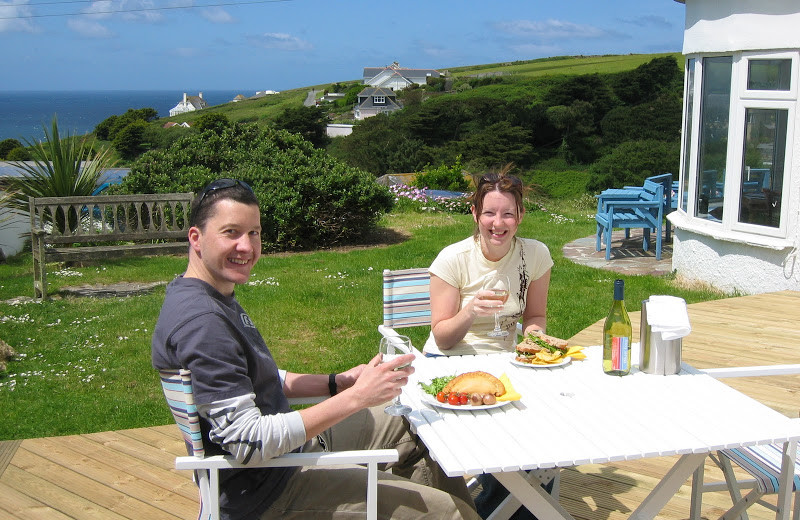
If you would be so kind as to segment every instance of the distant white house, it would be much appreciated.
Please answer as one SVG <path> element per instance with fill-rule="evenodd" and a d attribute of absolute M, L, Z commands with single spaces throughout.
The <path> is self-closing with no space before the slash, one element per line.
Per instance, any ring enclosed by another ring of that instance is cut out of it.
<path fill-rule="evenodd" d="M 326 135 L 330 137 L 340 137 L 350 135 L 352 132 L 354 125 L 348 124 L 328 124 L 326 127 Z"/>
<path fill-rule="evenodd" d="M 183 99 L 173 108 L 169 112 L 170 116 L 174 116 L 180 114 L 203 109 L 209 106 L 207 102 L 203 98 L 203 93 L 199 92 L 198 96 L 189 96 L 185 93 L 183 93 Z"/>
<path fill-rule="evenodd" d="M 390 65 L 385 67 L 365 67 L 363 70 L 363 83 L 372 87 L 400 90 L 413 84 L 422 85 L 426 85 L 428 77 L 437 78 L 441 76 L 439 71 L 432 69 L 416 69 L 400 67 L 396 61 Z"/>
<path fill-rule="evenodd" d="M 366 87 L 358 95 L 358 100 L 354 110 L 354 119 L 360 120 L 377 115 L 381 113 L 386 113 L 401 109 L 402 105 L 397 101 L 395 92 L 387 88 L 382 88 Z"/>
<path fill-rule="evenodd" d="M 261 98 L 266 96 L 278 94 L 280 93 L 279 91 L 269 90 L 266 90 L 262 91 L 257 91 L 254 96 L 253 96 L 249 99 L 254 99 Z"/>

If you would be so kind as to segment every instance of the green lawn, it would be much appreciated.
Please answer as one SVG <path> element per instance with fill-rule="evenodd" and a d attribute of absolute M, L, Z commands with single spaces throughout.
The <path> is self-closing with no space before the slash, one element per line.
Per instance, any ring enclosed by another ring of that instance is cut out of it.
<path fill-rule="evenodd" d="M 148 295 L 123 298 L 56 298 L 43 303 L 14 303 L 13 297 L 32 295 L 32 273 L 30 255 L 23 255 L 0 267 L 0 337 L 20 354 L 0 376 L 0 405 L 5 419 L 0 424 L 0 440 L 91 432 L 171 423 L 172 419 L 164 403 L 157 377 L 150 365 L 150 338 L 164 294 L 163 286 Z M 376 327 L 381 321 L 381 270 L 427 266 L 442 247 L 472 234 L 472 217 L 441 214 L 401 213 L 385 216 L 381 225 L 406 233 L 410 238 L 395 244 L 345 250 L 264 256 L 255 269 L 250 284 L 237 288 L 237 296 L 253 318 L 281 366 L 292 371 L 332 372 L 369 360 L 377 351 L 379 336 Z M 548 332 L 567 338 L 605 316 L 611 301 L 614 273 L 577 265 L 563 258 L 561 250 L 565 242 L 594 233 L 593 210 L 570 209 L 575 203 L 565 202 L 545 210 L 528 212 L 519 235 L 537 238 L 549 245 L 554 261 L 548 311 Z M 185 270 L 184 257 L 144 258 L 66 269 L 52 266 L 48 278 L 51 293 L 64 286 L 125 281 L 168 281 Z M 671 277 L 624 276 L 629 309 L 637 309 L 641 300 L 652 294 L 675 294 L 691 302 L 720 298 L 721 294 L 678 288 Z M 422 343 L 427 331 L 419 329 L 409 331 L 416 346 Z"/>

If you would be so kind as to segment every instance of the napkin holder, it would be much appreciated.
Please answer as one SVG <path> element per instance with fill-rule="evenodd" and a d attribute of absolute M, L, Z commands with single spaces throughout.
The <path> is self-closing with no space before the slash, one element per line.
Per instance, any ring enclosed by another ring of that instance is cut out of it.
<path fill-rule="evenodd" d="M 640 371 L 650 374 L 665 375 L 670 375 L 679 373 L 681 369 L 682 338 L 667 340 L 663 339 L 661 332 L 653 331 L 647 319 L 646 303 L 650 300 L 643 300 L 641 310 L 640 335 L 640 360 L 639 367 Z"/>

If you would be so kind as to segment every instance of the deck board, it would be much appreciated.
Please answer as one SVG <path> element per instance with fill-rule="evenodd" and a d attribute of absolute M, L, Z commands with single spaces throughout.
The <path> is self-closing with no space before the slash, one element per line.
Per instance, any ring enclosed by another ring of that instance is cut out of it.
<path fill-rule="evenodd" d="M 198 510 L 197 491 L 189 473 L 173 470 L 174 456 L 185 454 L 185 448 L 176 426 L 170 425 L 52 438 L 0 442 L 0 518 L 12 520 L 83 520 L 196 519 Z M 689 314 L 693 332 L 683 341 L 683 360 L 699 368 L 796 363 L 800 350 L 800 292 L 784 291 L 775 293 L 726 299 L 689 305 Z M 561 492 L 562 504 L 578 520 L 621 520 L 629 515 L 674 463 L 675 457 L 656 458 L 599 465 L 586 465 L 562 471 Z M 729 385 L 790 417 L 797 417 L 800 406 L 800 375 L 765 378 L 742 378 L 723 380 Z M 689 518 L 690 486 L 688 481 L 657 517 L 662 520 L 683 520 Z M 727 493 L 704 494 L 702 514 L 707 518 L 716 518 L 731 505 Z M 572 344 L 594 345 L 601 342 L 603 319 L 570 338 Z M 750 520 L 772 520 L 775 513 L 756 504 L 750 510 Z M 639 310 L 630 308 L 635 342 L 639 336 Z M 707 479 L 721 479 L 721 473 L 709 461 L 706 465 Z"/>

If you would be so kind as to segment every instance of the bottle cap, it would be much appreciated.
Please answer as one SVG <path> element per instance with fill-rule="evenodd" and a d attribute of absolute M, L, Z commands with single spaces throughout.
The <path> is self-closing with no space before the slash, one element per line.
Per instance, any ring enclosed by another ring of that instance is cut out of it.
<path fill-rule="evenodd" d="M 624 280 L 617 279 L 614 283 L 614 300 L 624 300 Z"/>

